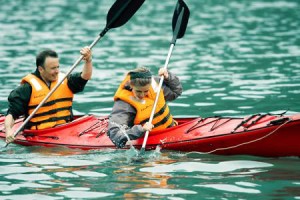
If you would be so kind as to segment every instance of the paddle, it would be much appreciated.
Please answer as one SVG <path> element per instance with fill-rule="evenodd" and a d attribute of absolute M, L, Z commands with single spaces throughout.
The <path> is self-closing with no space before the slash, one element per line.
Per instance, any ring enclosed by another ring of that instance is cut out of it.
<path fill-rule="evenodd" d="M 188 22 L 190 12 L 187 6 L 183 0 L 178 0 L 175 9 L 173 16 L 172 24 L 173 36 L 168 54 L 165 62 L 164 69 L 167 69 L 168 64 L 174 47 L 176 42 L 176 39 L 182 38 L 184 36 L 185 32 Z M 159 94 L 163 83 L 164 78 L 163 74 L 160 78 L 160 80 L 154 104 L 150 115 L 149 122 L 152 123 L 158 101 Z M 145 151 L 145 149 L 147 141 L 149 135 L 149 131 L 146 131 L 144 139 L 141 150 L 140 149 L 140 154 L 143 154 Z"/>
<path fill-rule="evenodd" d="M 91 49 L 95 46 L 98 41 L 106 34 L 106 32 L 112 28 L 116 28 L 121 26 L 125 24 L 135 13 L 141 6 L 144 2 L 146 0 L 116 0 L 108 12 L 107 17 L 106 27 L 103 30 L 91 44 L 89 47 Z M 61 84 L 66 77 L 71 73 L 80 62 L 83 58 L 82 54 L 76 61 L 71 68 L 65 75 L 57 84 L 47 95 L 34 110 L 26 119 L 20 127 L 15 131 L 14 136 L 15 138 L 17 135 L 25 126 L 33 116 L 39 109 L 49 98 L 56 90 Z M 5 146 L 5 148 L 8 144 L 8 142 Z"/>

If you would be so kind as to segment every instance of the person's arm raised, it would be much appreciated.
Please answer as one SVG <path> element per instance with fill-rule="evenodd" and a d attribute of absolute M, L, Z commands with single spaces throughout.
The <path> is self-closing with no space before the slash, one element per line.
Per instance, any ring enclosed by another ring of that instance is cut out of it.
<path fill-rule="evenodd" d="M 93 68 L 92 63 L 92 52 L 89 47 L 86 47 L 82 48 L 80 52 L 81 54 L 82 56 L 83 54 L 83 59 L 85 62 L 81 75 L 82 78 L 86 80 L 90 80 L 92 76 L 92 72 Z"/>

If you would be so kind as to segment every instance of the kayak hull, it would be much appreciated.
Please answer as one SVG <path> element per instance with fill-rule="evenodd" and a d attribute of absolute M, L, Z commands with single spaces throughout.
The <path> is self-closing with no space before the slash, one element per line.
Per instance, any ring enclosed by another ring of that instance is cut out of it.
<path fill-rule="evenodd" d="M 161 131 L 155 131 L 150 133 L 147 141 L 146 150 L 153 150 L 158 146 L 163 150 L 169 150 L 187 152 L 191 152 L 210 153 L 224 155 L 248 155 L 273 157 L 290 156 L 300 156 L 300 147 L 298 144 L 300 140 L 300 114 L 286 116 L 264 115 L 257 114 L 243 118 L 217 117 L 200 118 L 176 118 L 180 125 Z M 78 148 L 84 150 L 111 148 L 115 150 L 115 146 L 107 136 L 108 116 L 100 117 L 89 115 L 86 116 L 77 116 L 75 120 L 67 124 L 52 128 L 43 130 L 25 130 L 17 135 L 14 143 L 26 146 L 36 146 L 55 147 L 62 146 L 70 148 Z M 5 116 L 0 116 L 0 138 L 5 139 L 4 122 Z M 142 148 L 143 138 L 136 139 L 138 140 L 131 141 L 133 146 L 138 149 Z M 17 119 L 14 127 L 15 131 L 22 123 L 23 119 Z M 124 149 L 130 148 L 129 141 Z"/>

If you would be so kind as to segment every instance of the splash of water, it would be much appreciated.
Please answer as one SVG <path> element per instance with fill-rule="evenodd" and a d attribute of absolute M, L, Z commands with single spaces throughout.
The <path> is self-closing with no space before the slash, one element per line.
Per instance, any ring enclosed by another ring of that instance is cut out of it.
<path fill-rule="evenodd" d="M 117 126 L 117 128 L 118 126 L 120 130 L 126 137 L 130 146 L 130 148 L 134 148 L 132 144 L 132 142 L 129 137 L 127 133 L 126 134 L 126 129 L 130 128 L 126 125 L 122 125 L 117 123 L 113 121 L 111 121 L 111 123 Z"/>
<path fill-rule="evenodd" d="M 119 127 L 120 131 L 125 135 L 128 140 L 128 142 L 127 142 L 130 146 L 129 150 L 125 151 L 127 162 L 132 162 L 132 161 L 136 162 L 140 162 L 145 160 L 156 160 L 160 158 L 161 156 L 161 151 L 160 153 L 161 147 L 159 146 L 157 146 L 155 150 L 141 156 L 140 152 L 133 146 L 132 142 L 129 137 L 127 133 L 126 134 L 126 129 L 128 129 L 128 126 L 126 125 L 122 125 L 115 122 L 110 122 L 113 124 Z"/>
<path fill-rule="evenodd" d="M 161 150 L 160 152 L 161 148 L 160 146 L 157 146 L 155 150 L 153 152 L 152 150 L 148 157 L 149 158 L 152 160 L 155 160 L 160 158 L 161 156 Z"/>

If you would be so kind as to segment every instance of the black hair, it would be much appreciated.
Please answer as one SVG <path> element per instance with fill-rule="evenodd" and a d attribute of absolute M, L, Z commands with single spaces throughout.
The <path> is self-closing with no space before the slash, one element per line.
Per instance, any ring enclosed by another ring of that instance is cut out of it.
<path fill-rule="evenodd" d="M 140 66 L 133 70 L 128 73 L 131 76 L 132 76 L 134 77 L 130 79 L 130 84 L 137 86 L 142 86 L 142 87 L 152 83 L 151 82 L 152 78 L 151 73 L 149 69 L 143 66 Z"/>
<path fill-rule="evenodd" d="M 39 53 L 36 57 L 36 67 L 40 66 L 44 68 L 44 64 L 47 57 L 49 57 L 58 58 L 58 54 L 54 51 L 49 49 L 45 50 L 44 50 Z"/>

